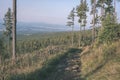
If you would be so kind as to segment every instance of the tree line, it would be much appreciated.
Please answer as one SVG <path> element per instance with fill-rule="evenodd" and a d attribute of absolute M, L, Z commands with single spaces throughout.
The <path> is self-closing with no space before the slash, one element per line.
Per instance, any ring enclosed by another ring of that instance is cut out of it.
<path fill-rule="evenodd" d="M 72 29 L 72 34 L 74 33 L 73 28 L 74 30 L 74 20 L 77 15 L 78 19 L 79 17 L 78 22 L 80 24 L 79 37 L 79 47 L 83 46 L 81 45 L 81 41 L 83 41 L 87 40 L 86 37 L 85 28 L 88 22 L 87 19 L 87 13 L 89 12 L 92 17 L 91 23 L 90 21 L 91 26 L 89 25 L 91 27 L 91 31 L 92 37 L 91 35 L 92 43 L 105 43 L 103 42 L 109 43 L 114 40 L 120 38 L 119 36 L 120 30 L 120 25 L 117 19 L 118 18 L 117 14 L 116 5 L 116 1 L 120 1 L 120 0 L 90 0 L 91 6 L 88 6 L 88 2 L 87 1 L 89 0 L 80 0 L 80 4 L 76 7 L 71 10 L 69 14 L 67 20 L 68 18 L 67 26 L 70 26 Z M 71 39 L 72 47 L 73 45 L 73 35 L 70 36 L 72 37 Z"/>

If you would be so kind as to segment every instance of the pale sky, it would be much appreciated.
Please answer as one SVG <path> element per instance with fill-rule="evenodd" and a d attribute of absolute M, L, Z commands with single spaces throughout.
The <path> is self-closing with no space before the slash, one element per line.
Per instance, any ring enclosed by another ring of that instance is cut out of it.
<path fill-rule="evenodd" d="M 58 24 L 63 24 L 65 25 L 67 21 L 67 17 L 72 8 L 77 6 L 78 5 L 79 5 L 80 0 L 17 0 L 17 4 L 18 8 L 17 6 L 18 13 L 17 15 L 18 21 L 23 22 L 41 22 L 45 23 Z M 11 9 L 12 5 L 12 0 L 0 0 L 0 21 L 3 20 L 4 15 L 7 11 L 8 7 L 10 7 Z M 118 10 L 116 11 L 120 12 L 120 9 L 116 9 Z M 117 4 L 117 8 L 118 8 L 118 4 L 120 5 L 120 3 L 118 3 Z M 90 20 L 90 17 L 87 18 Z M 87 0 L 89 1 L 91 0 Z"/>
<path fill-rule="evenodd" d="M 60 24 L 65 24 L 66 22 L 66 18 L 72 8 L 79 4 L 79 0 L 74 1 L 76 0 L 17 0 L 17 4 L 18 6 L 17 8 L 18 12 L 17 16 L 18 14 L 17 18 L 18 16 L 18 21 L 27 22 L 43 22 L 47 23 Z M 0 19 L 3 19 L 4 15 L 6 12 L 8 7 L 12 7 L 12 0 L 0 0 Z"/>

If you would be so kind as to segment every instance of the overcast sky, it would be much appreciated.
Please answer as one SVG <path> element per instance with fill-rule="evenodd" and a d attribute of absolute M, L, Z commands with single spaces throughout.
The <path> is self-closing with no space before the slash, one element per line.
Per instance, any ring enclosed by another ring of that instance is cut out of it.
<path fill-rule="evenodd" d="M 18 14 L 17 18 L 18 16 L 18 21 L 23 22 L 42 22 L 46 23 L 59 24 L 66 24 L 67 20 L 66 18 L 72 8 L 77 6 L 79 4 L 80 0 L 17 0 L 17 4 L 18 6 L 17 8 L 18 12 L 17 16 Z M 12 0 L 0 0 L 0 20 L 3 20 L 4 15 L 7 11 L 8 7 L 10 7 L 11 9 L 12 5 Z M 90 17 L 87 18 L 90 20 Z M 119 4 L 120 6 L 120 3 Z"/>

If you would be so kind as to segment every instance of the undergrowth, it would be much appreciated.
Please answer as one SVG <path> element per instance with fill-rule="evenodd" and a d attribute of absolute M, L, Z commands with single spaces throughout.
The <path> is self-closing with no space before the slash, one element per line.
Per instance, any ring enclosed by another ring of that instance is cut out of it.
<path fill-rule="evenodd" d="M 56 47 L 58 46 L 54 47 L 53 52 L 55 52 L 51 54 L 47 51 L 49 50 L 43 49 L 45 50 L 36 51 L 32 53 L 28 54 L 25 54 L 19 55 L 14 63 L 14 64 L 10 61 L 12 60 L 7 60 L 3 62 L 0 66 L 0 80 L 32 80 L 30 79 L 35 80 L 36 78 L 37 76 L 38 78 L 38 74 L 35 73 L 40 72 L 42 72 L 42 76 L 39 76 L 43 78 L 47 76 L 48 76 L 49 72 L 50 72 L 56 67 L 52 66 L 48 66 L 49 64 L 53 65 L 57 64 L 57 63 L 59 60 L 64 54 L 64 53 L 67 49 L 67 47 L 66 46 Z M 34 74 L 32 73 L 35 72 L 34 75 L 34 76 L 30 74 Z"/>
<path fill-rule="evenodd" d="M 81 59 L 82 66 L 81 68 L 81 72 L 82 76 L 86 78 L 88 80 L 119 80 L 120 78 L 120 43 L 119 41 L 117 42 L 113 42 L 110 44 L 103 44 L 97 47 L 92 47 L 94 48 L 90 47 L 85 53 L 82 54 Z"/>

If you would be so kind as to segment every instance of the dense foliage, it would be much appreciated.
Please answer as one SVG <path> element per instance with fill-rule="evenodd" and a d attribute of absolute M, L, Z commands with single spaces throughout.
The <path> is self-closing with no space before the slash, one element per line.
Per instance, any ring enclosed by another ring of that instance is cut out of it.
<path fill-rule="evenodd" d="M 110 17 L 112 16 L 108 15 L 103 22 L 103 24 L 101 25 L 103 25 L 102 29 L 99 33 L 99 35 L 98 39 L 100 43 L 105 43 L 103 42 L 108 43 L 117 39 L 119 39 L 118 34 L 120 30 L 120 25 L 117 25 L 119 24 L 114 21 L 116 20 Z"/>

